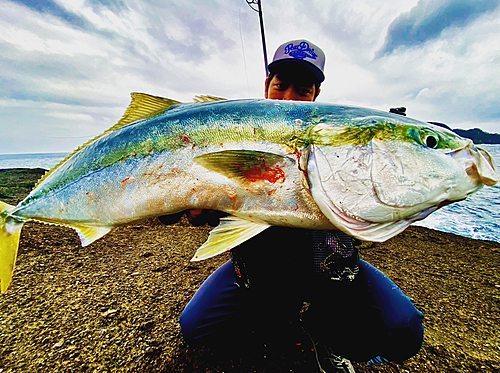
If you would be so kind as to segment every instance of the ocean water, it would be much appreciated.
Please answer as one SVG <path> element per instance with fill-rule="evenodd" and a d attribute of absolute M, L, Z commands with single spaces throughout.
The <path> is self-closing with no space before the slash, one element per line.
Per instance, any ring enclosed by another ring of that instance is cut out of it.
<path fill-rule="evenodd" d="M 467 198 L 466 200 L 455 203 L 442 208 L 421 221 L 414 223 L 414 225 L 422 226 L 463 236 L 478 239 L 500 242 L 500 183 L 492 187 L 484 187 L 480 190 Z M 500 169 L 500 144 L 489 145 L 483 144 L 479 146 L 489 152 L 494 159 Z"/>
<path fill-rule="evenodd" d="M 0 169 L 25 168 L 38 168 L 49 169 L 56 165 L 61 161 L 67 157 L 69 153 L 32 153 L 28 154 L 0 154 Z"/>
<path fill-rule="evenodd" d="M 472 238 L 500 242 L 500 184 L 493 187 L 485 187 L 463 201 L 449 205 L 437 211 L 430 215 L 423 220 L 413 224 Z M 49 169 L 57 164 L 67 156 L 67 153 L 46 153 L 42 154 L 18 154 L 0 155 L 0 169 L 19 168 L 40 168 Z M 499 167 L 500 165 L 500 144 L 493 145 L 480 145 L 492 155 Z"/>

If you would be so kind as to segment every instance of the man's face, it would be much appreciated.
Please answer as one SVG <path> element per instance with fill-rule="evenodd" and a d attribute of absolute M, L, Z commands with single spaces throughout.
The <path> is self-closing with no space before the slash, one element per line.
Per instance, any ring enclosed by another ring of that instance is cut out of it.
<path fill-rule="evenodd" d="M 319 93 L 319 89 L 317 87 L 310 79 L 301 79 L 300 76 L 288 74 L 278 74 L 272 76 L 270 82 L 268 77 L 266 80 L 265 98 L 279 100 L 310 101 L 314 101 Z M 317 88 L 318 92 L 316 92 Z"/>

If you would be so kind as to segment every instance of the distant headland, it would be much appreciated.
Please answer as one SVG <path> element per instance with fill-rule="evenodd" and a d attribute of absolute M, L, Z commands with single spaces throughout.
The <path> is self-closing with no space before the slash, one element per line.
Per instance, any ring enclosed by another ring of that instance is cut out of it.
<path fill-rule="evenodd" d="M 438 122 L 427 122 L 447 129 L 457 134 L 462 137 L 471 139 L 475 144 L 500 144 L 500 134 L 492 133 L 494 134 L 488 133 L 478 128 L 471 129 L 467 130 L 459 129 L 451 129 L 448 125 Z M 400 115 L 406 116 L 406 107 L 397 107 L 393 108 L 389 108 L 389 112 Z"/>
<path fill-rule="evenodd" d="M 432 124 L 437 125 L 452 131 L 459 135 L 459 136 L 471 139 L 476 144 L 500 144 L 500 134 L 486 132 L 478 128 L 470 129 L 466 130 L 460 129 L 453 129 L 445 124 L 437 122 L 427 122 Z"/>

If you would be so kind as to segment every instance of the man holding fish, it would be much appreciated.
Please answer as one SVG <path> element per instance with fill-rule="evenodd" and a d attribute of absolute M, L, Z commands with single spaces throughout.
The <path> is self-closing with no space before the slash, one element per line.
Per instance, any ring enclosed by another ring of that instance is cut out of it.
<path fill-rule="evenodd" d="M 312 340 L 319 359 L 320 368 L 330 372 L 355 372 L 348 359 L 363 362 L 402 361 L 411 357 L 419 351 L 423 340 L 422 314 L 392 281 L 374 267 L 359 258 L 357 247 L 361 242 L 340 231 L 329 231 L 273 227 L 231 250 L 231 259 L 208 278 L 185 308 L 180 321 L 184 338 L 191 344 L 233 343 L 258 326 L 281 336 L 291 330 L 290 324 L 297 326 L 299 321 Z M 305 40 L 294 40 L 280 46 L 276 52 L 265 83 L 265 98 L 275 100 L 316 101 L 324 77 L 325 55 L 320 48 Z M 192 220 L 199 225 L 208 213 L 204 212 Z"/>
<path fill-rule="evenodd" d="M 83 246 L 90 245 L 116 228 L 153 217 L 176 214 L 185 210 L 216 210 L 229 214 L 211 231 L 208 239 L 196 252 L 192 260 L 199 261 L 232 249 L 232 258 L 207 279 L 187 306 L 181 318 L 182 332 L 187 341 L 211 344 L 248 336 L 256 324 L 266 324 L 271 334 L 280 335 L 290 329 L 287 324 L 296 322 L 302 309 L 301 324 L 326 356 L 320 363 L 338 371 L 353 371 L 350 363 L 339 355 L 355 361 L 400 361 L 415 355 L 422 343 L 422 315 L 394 283 L 373 267 L 359 258 L 352 238 L 377 242 L 388 240 L 441 207 L 462 200 L 483 187 L 497 184 L 500 177 L 493 159 L 487 152 L 449 130 L 403 116 L 366 108 L 313 102 L 323 80 L 324 54 L 311 43 L 301 40 L 281 45 L 269 67 L 271 73 L 266 85 L 266 96 L 272 100 L 224 100 L 209 96 L 197 97 L 195 103 L 186 103 L 142 93 L 132 93 L 132 100 L 122 119 L 111 128 L 82 146 L 43 176 L 26 198 L 15 206 L 0 201 L 0 292 L 5 293 L 12 283 L 22 226 L 30 221 L 69 227 L 77 232 Z"/>

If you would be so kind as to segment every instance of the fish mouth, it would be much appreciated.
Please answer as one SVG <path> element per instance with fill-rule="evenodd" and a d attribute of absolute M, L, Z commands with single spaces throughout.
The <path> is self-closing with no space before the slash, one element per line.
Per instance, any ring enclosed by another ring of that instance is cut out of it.
<path fill-rule="evenodd" d="M 489 153 L 483 149 L 475 146 L 471 141 L 467 146 L 458 150 L 448 153 L 453 159 L 462 164 L 467 175 L 471 178 L 473 182 L 479 185 L 494 186 L 499 182 L 500 178 L 495 162 Z"/>
<path fill-rule="evenodd" d="M 493 186 L 497 184 L 500 180 L 500 176 L 496 164 L 491 156 L 488 152 L 481 148 L 477 147 L 477 149 L 480 155 L 480 159 L 482 160 L 483 166 L 487 168 L 490 172 L 482 177 L 481 180 L 485 185 L 489 186 Z"/>

